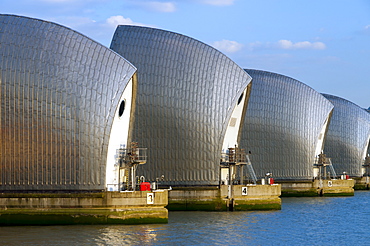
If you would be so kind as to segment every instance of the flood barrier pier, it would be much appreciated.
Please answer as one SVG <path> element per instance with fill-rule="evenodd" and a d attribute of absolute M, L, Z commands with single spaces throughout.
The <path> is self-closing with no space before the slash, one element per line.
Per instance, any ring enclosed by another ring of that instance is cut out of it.
<path fill-rule="evenodd" d="M 326 196 L 354 196 L 354 187 L 355 181 L 352 179 L 314 179 L 316 180 L 288 181 L 277 181 L 281 186 L 282 191 L 281 197 L 288 197 L 292 196 L 295 197 L 299 197 L 303 196 L 303 197 Z"/>
<path fill-rule="evenodd" d="M 168 202 L 168 190 L 157 190 L 155 191 L 109 192 L 87 193 L 0 193 L 0 225 L 55 225 L 78 224 L 139 224 L 162 223 L 168 223 L 168 211 L 165 207 Z"/>
<path fill-rule="evenodd" d="M 173 188 L 169 193 L 168 210 L 173 211 L 237 211 L 260 210 L 277 210 L 281 209 L 281 201 L 280 197 L 281 193 L 281 186 L 277 184 L 272 185 L 222 185 L 215 187 L 181 187 Z"/>

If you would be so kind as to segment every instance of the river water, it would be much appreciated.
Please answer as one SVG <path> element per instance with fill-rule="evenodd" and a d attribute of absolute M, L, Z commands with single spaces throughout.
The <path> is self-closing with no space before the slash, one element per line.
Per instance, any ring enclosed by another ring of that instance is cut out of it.
<path fill-rule="evenodd" d="M 278 211 L 252 212 L 169 212 L 169 224 L 163 224 L 126 226 L 128 225 L 106 225 L 42 226 L 0 227 L 0 245 L 133 245 L 354 245 L 370 245 L 370 233 L 369 229 L 370 217 L 370 191 L 356 191 L 354 197 L 324 197 L 302 198 L 282 198 L 282 210 Z"/>

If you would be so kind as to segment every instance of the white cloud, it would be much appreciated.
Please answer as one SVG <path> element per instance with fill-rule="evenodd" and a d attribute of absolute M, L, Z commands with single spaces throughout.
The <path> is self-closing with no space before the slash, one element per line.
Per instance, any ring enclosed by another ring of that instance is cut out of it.
<path fill-rule="evenodd" d="M 92 19 L 84 17 L 77 17 L 73 16 L 56 18 L 49 20 L 58 23 L 59 23 L 83 34 L 109 47 L 111 41 L 111 37 L 118 25 L 131 25 L 152 27 L 155 28 L 155 26 L 147 24 L 135 22 L 130 18 L 126 18 L 120 15 L 116 16 L 112 16 L 107 19 L 103 20 L 98 20 L 96 21 Z"/>
<path fill-rule="evenodd" d="M 243 45 L 235 41 L 225 40 L 221 40 L 223 41 L 216 41 L 211 45 L 214 47 L 219 50 L 223 52 L 232 53 L 234 53 L 240 50 L 243 46 Z"/>
<path fill-rule="evenodd" d="M 277 44 L 278 48 L 285 49 L 309 49 L 318 50 L 322 50 L 326 48 L 326 46 L 324 43 L 320 42 L 312 42 L 306 41 L 293 43 L 292 41 L 288 40 L 279 40 Z"/>
<path fill-rule="evenodd" d="M 123 16 L 119 15 L 115 16 L 112 16 L 107 19 L 106 22 L 109 25 L 115 27 L 119 25 L 131 25 L 144 26 L 144 24 L 135 22 L 133 21 L 129 18 L 124 18 Z"/>
<path fill-rule="evenodd" d="M 161 12 L 165 12 L 167 13 L 176 11 L 176 8 L 175 3 L 171 2 L 167 2 L 151 1 L 144 1 L 142 2 L 133 2 L 134 5 L 139 6 L 146 9 L 150 11 Z"/>
<path fill-rule="evenodd" d="M 253 50 L 261 47 L 264 48 L 262 47 L 267 47 L 268 45 L 262 42 L 258 41 L 250 43 L 247 45 L 251 50 Z"/>
<path fill-rule="evenodd" d="M 279 41 L 275 43 L 267 42 L 263 43 L 258 41 L 250 43 L 247 46 L 252 50 L 261 48 L 266 49 L 274 49 L 279 48 L 277 49 L 292 50 L 322 50 L 326 49 L 326 45 L 322 42 L 313 42 L 305 41 L 293 43 L 292 41 L 288 40 L 279 40 Z"/>
<path fill-rule="evenodd" d="M 370 33 L 370 25 L 368 25 L 364 27 L 364 33 L 366 34 Z"/>
<path fill-rule="evenodd" d="M 235 0 L 202 0 L 201 2 L 205 4 L 213 5 L 218 6 L 224 6 L 233 5 Z"/>

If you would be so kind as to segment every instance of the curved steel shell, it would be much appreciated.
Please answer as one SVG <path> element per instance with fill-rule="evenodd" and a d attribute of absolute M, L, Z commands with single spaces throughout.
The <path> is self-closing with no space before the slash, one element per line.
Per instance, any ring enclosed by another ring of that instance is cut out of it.
<path fill-rule="evenodd" d="M 0 15 L 0 101 L 0 125 L 1 129 L 0 138 L 0 190 L 100 190 L 105 188 L 105 183 L 107 150 L 112 122 L 122 93 L 136 70 L 130 63 L 111 50 L 76 32 L 57 24 L 25 17 L 9 15 Z"/>
<path fill-rule="evenodd" d="M 332 119 L 327 134 L 327 138 L 325 144 L 325 152 L 327 156 L 332 158 L 332 163 L 337 173 L 341 174 L 341 173 L 346 172 L 351 176 L 362 176 L 362 171 L 361 171 L 369 144 L 370 136 L 370 114 L 360 107 L 353 103 L 342 98 L 331 95 L 323 94 L 324 96 L 334 104 L 334 109 Z"/>
<path fill-rule="evenodd" d="M 221 151 L 225 133 L 232 111 L 238 100 L 251 81 L 250 76 L 227 57 L 215 49 L 194 39 L 176 33 L 150 28 L 134 26 L 118 26 L 112 41 L 111 48 L 129 60 L 137 67 L 139 82 L 133 139 L 148 149 L 148 163 L 142 167 L 144 174 L 147 179 L 153 180 L 164 175 L 163 183 L 174 185 L 219 185 L 219 180 Z"/>
<path fill-rule="evenodd" d="M 320 94 L 306 85 L 294 79 L 278 74 L 264 71 L 245 69 L 253 77 L 253 84 L 240 142 L 240 146 L 251 152 L 250 159 L 258 177 L 264 177 L 266 173 L 270 172 L 277 179 L 297 180 L 312 179 L 313 175 L 313 166 L 315 158 L 315 153 L 320 146 L 319 139 L 323 140 L 328 119 L 334 106 Z"/>

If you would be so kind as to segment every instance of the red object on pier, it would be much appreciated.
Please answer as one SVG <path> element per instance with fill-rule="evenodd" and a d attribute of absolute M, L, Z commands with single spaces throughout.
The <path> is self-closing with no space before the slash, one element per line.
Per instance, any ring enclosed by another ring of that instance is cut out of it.
<path fill-rule="evenodd" d="M 140 191 L 150 191 L 151 189 L 150 183 L 148 182 L 143 182 L 141 183 L 140 184 Z"/>

